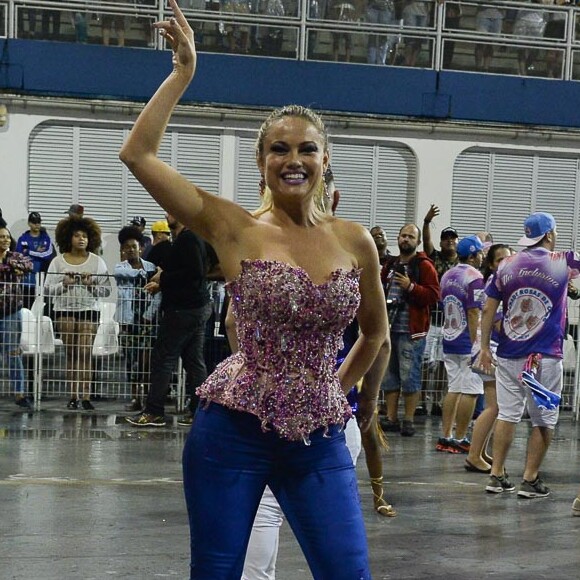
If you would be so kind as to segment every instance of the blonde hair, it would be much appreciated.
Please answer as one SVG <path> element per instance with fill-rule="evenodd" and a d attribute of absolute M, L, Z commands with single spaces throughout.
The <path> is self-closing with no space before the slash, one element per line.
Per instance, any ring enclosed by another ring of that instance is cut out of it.
<path fill-rule="evenodd" d="M 321 117 L 310 108 L 298 105 L 288 105 L 281 108 L 275 109 L 266 119 L 262 124 L 259 130 L 255 145 L 256 158 L 259 159 L 263 156 L 264 143 L 266 136 L 274 123 L 279 120 L 285 117 L 296 117 L 301 118 L 312 124 L 322 136 L 325 153 L 328 149 L 328 137 L 326 129 Z M 326 209 L 325 193 L 326 173 L 320 182 L 313 199 L 315 207 L 313 217 L 315 223 L 319 223 L 327 216 Z M 258 209 L 251 213 L 256 217 L 258 217 L 271 210 L 273 205 L 272 192 L 268 186 L 264 185 L 261 194 L 261 203 Z"/>
<path fill-rule="evenodd" d="M 256 157 L 259 158 L 263 155 L 263 149 L 265 138 L 270 129 L 275 122 L 285 117 L 296 117 L 301 118 L 312 124 L 318 131 L 323 139 L 324 147 L 324 151 L 328 151 L 328 137 L 326 129 L 321 117 L 310 108 L 298 105 L 289 105 L 276 109 L 270 113 L 259 129 L 255 145 Z"/>

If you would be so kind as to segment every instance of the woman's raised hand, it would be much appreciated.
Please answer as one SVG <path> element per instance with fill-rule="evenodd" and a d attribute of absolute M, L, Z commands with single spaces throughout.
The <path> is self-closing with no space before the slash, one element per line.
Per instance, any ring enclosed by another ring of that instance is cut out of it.
<path fill-rule="evenodd" d="M 167 20 L 154 23 L 154 27 L 160 30 L 160 34 L 164 37 L 172 49 L 174 70 L 177 73 L 183 73 L 192 78 L 195 72 L 197 57 L 195 47 L 193 31 L 182 12 L 177 4 L 176 0 L 168 0 L 174 16 Z"/>

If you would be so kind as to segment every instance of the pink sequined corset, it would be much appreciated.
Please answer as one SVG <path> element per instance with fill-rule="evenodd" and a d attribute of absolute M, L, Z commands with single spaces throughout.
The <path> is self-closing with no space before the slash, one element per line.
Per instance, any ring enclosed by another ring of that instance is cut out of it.
<path fill-rule="evenodd" d="M 237 327 L 239 351 L 221 363 L 197 392 L 201 398 L 221 404 L 229 408 L 254 414 L 261 420 L 263 431 L 273 429 L 283 438 L 308 442 L 308 434 L 318 428 L 343 423 L 352 413 L 343 393 L 335 370 L 336 356 L 342 340 L 343 331 L 353 318 L 360 302 L 359 271 L 335 270 L 326 283 L 316 285 L 302 268 L 276 261 L 244 260 L 239 277 L 228 284 Z"/>

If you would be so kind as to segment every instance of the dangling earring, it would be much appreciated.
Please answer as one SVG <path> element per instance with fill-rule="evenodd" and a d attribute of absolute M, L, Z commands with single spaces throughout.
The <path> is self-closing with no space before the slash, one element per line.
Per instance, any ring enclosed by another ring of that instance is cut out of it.
<path fill-rule="evenodd" d="M 262 176 L 259 182 L 259 191 L 260 197 L 263 197 L 265 192 L 266 187 L 266 183 L 264 177 Z"/>
<path fill-rule="evenodd" d="M 329 199 L 330 201 L 330 194 L 328 189 L 328 185 L 325 179 L 323 177 L 322 181 L 323 185 L 323 189 L 324 195 L 328 201 Z"/>

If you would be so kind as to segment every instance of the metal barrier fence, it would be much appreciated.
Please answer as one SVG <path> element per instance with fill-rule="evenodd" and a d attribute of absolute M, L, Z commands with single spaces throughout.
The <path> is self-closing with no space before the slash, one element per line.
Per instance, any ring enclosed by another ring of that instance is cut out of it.
<path fill-rule="evenodd" d="M 82 399 L 96 401 L 100 399 L 117 400 L 121 406 L 134 400 L 143 400 L 149 383 L 151 351 L 158 330 L 160 295 L 153 296 L 143 289 L 146 279 L 137 278 L 116 280 L 113 276 L 98 276 L 100 280 L 106 279 L 108 287 L 102 292 L 92 289 L 90 309 L 78 310 L 79 301 L 86 297 L 86 287 L 81 279 L 69 285 L 64 293 L 51 289 L 50 276 L 45 280 L 42 274 L 33 286 L 7 282 L 2 283 L 3 293 L 20 294 L 25 307 L 17 312 L 0 319 L 0 397 L 18 397 L 22 394 L 33 400 L 34 409 L 41 409 L 44 400 L 63 399 L 63 406 L 77 398 L 82 409 Z M 208 323 L 206 335 L 206 363 L 209 373 L 228 353 L 225 336 L 219 334 L 219 308 L 223 298 L 223 285 L 212 283 L 213 302 L 216 308 Z M 184 372 L 179 365 L 175 372 L 168 398 L 181 412 L 189 395 Z"/>
<path fill-rule="evenodd" d="M 110 276 L 110 292 L 96 292 L 95 310 L 75 313 L 60 310 L 64 301 L 58 303 L 43 291 L 44 279 L 38 279 L 36 286 L 13 285 L 8 291 L 20 293 L 25 306 L 16 317 L 22 324 L 14 323 L 14 314 L 0 319 L 0 398 L 14 398 L 19 390 L 33 400 L 34 409 L 40 409 L 46 400 L 61 400 L 63 408 L 73 396 L 90 398 L 98 408 L 98 399 L 118 401 L 120 412 L 134 399 L 143 398 L 146 393 L 149 379 L 151 349 L 157 332 L 159 299 L 145 292 L 140 279 L 116 281 Z M 577 420 L 579 407 L 578 386 L 579 369 L 578 328 L 580 317 L 580 301 L 569 301 L 569 306 L 564 365 L 564 382 L 562 409 L 570 411 Z M 423 370 L 423 405 L 434 415 L 446 390 L 446 376 L 441 360 L 440 344 L 435 344 L 426 355 Z M 220 333 L 220 316 L 223 303 L 223 284 L 212 283 L 213 314 L 208 323 L 206 335 L 206 362 L 209 373 L 229 352 L 225 336 Z M 183 371 L 178 367 L 167 399 L 179 411 L 183 410 L 188 392 Z M 70 292 L 74 294 L 80 291 L 71 285 Z M 10 283 L 3 283 L 4 295 Z"/>
<path fill-rule="evenodd" d="M 180 3 L 196 33 L 196 45 L 200 51 L 260 55 L 302 60 L 329 60 L 380 65 L 418 67 L 439 70 L 461 70 L 551 78 L 580 80 L 580 10 L 572 4 L 566 6 L 503 1 L 491 2 L 368 0 L 363 3 L 353 0 L 185 0 Z M 74 42 L 86 42 L 164 49 L 164 42 L 150 29 L 153 22 L 167 17 L 169 7 L 159 0 L 118 1 L 114 0 L 2 0 L 0 4 L 0 36 Z"/>

